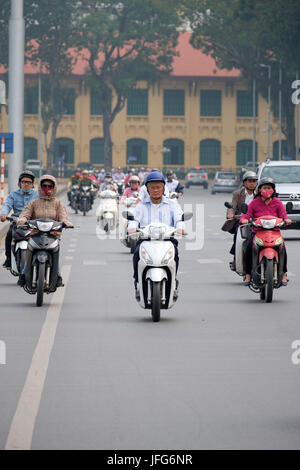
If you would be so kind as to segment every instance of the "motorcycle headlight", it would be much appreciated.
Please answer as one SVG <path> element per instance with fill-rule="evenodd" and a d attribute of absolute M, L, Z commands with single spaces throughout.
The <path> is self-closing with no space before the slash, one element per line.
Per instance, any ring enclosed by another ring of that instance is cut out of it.
<path fill-rule="evenodd" d="M 153 261 L 151 257 L 147 252 L 144 247 L 143 249 L 142 247 L 141 252 L 141 259 L 143 259 L 143 261 L 147 264 L 152 265 L 153 263 Z"/>
<path fill-rule="evenodd" d="M 281 237 L 280 237 L 276 240 L 275 245 L 276 246 L 281 246 L 283 242 L 283 238 Z"/>
<path fill-rule="evenodd" d="M 256 236 L 254 239 L 255 244 L 258 246 L 264 246 L 264 244 L 263 240 L 262 240 Z"/>
<path fill-rule="evenodd" d="M 174 257 L 174 248 L 172 247 L 168 249 L 162 261 L 162 264 L 167 265 Z"/>
<path fill-rule="evenodd" d="M 163 239 L 166 231 L 166 228 L 164 227 L 150 226 L 149 230 L 149 234 L 152 240 L 153 239 L 157 239 L 155 240 L 162 239 Z"/>
<path fill-rule="evenodd" d="M 37 226 L 39 231 L 43 232 L 47 232 L 51 231 L 53 224 L 53 222 L 37 222 Z"/>
<path fill-rule="evenodd" d="M 271 229 L 275 228 L 277 220 L 276 218 L 272 219 L 261 219 L 263 228 L 267 229 Z"/>

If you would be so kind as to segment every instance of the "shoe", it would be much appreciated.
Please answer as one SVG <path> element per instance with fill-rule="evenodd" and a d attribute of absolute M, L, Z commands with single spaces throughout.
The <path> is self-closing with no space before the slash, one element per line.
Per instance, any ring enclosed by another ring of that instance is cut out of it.
<path fill-rule="evenodd" d="M 4 268 L 10 269 L 11 267 L 11 260 L 7 258 L 3 265 Z"/>
<path fill-rule="evenodd" d="M 248 287 L 250 286 L 250 281 L 244 281 L 243 284 L 243 286 Z"/>
<path fill-rule="evenodd" d="M 56 286 L 56 288 L 61 287 L 63 287 L 64 286 L 62 277 L 60 276 L 58 276 Z"/>
<path fill-rule="evenodd" d="M 18 286 L 23 287 L 25 286 L 26 282 L 25 278 L 25 274 L 21 274 L 19 277 L 19 279 L 17 283 Z"/>

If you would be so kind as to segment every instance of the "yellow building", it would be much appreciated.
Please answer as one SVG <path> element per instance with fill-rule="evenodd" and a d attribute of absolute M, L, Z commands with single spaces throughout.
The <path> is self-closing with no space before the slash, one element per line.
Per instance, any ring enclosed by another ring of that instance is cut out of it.
<path fill-rule="evenodd" d="M 111 127 L 111 132 L 113 143 L 113 166 L 177 167 L 188 168 L 198 166 L 209 168 L 239 168 L 252 159 L 253 122 L 252 115 L 252 92 L 237 70 L 229 71 L 218 69 L 213 59 L 192 48 L 189 42 L 190 33 L 185 33 L 180 36 L 178 48 L 180 56 L 175 58 L 173 72 L 167 80 L 161 80 L 147 90 L 147 83 L 139 83 L 138 89 L 128 101 L 126 107 L 116 118 Z M 67 166 L 74 167 L 83 162 L 99 166 L 103 165 L 103 135 L 101 111 L 96 99 L 86 85 L 84 74 L 85 62 L 78 61 L 74 69 L 73 77 L 70 83 L 70 95 L 65 105 L 66 112 L 58 129 L 55 153 L 56 161 L 63 156 Z M 24 128 L 25 144 L 24 149 L 25 159 L 38 157 L 37 79 L 36 70 L 28 64 L 25 68 L 25 111 Z M 267 156 L 267 101 L 260 95 L 256 102 L 257 114 L 256 125 L 257 161 L 263 161 Z M 271 154 L 278 157 L 278 119 L 271 117 Z M 7 132 L 7 114 L 2 110 L 0 121 L 0 132 Z M 43 160 L 46 167 L 46 154 L 43 141 Z M 285 141 L 282 147 L 283 156 L 285 152 Z"/>

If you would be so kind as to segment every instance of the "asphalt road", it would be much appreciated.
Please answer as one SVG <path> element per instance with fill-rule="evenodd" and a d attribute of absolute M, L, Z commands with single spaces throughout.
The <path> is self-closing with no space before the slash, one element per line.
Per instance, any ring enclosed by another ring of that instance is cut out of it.
<path fill-rule="evenodd" d="M 187 204 L 205 204 L 204 245 L 201 250 L 193 250 L 191 241 L 180 242 L 180 297 L 174 308 L 163 312 L 161 323 L 152 323 L 149 311 L 142 310 L 134 299 L 131 256 L 119 240 L 99 240 L 96 235 L 96 217 L 91 212 L 87 217 L 70 215 L 77 229 L 63 233 L 61 264 L 66 286 L 47 298 L 43 308 L 35 308 L 35 299 L 16 286 L 16 279 L 3 269 L 0 273 L 0 339 L 6 347 L 6 365 L 0 365 L 0 449 L 299 449 L 300 445 L 300 367 L 292 363 L 292 343 L 300 338 L 299 263 L 300 231 L 286 234 L 290 276 L 289 286 L 276 291 L 272 305 L 262 303 L 254 293 L 241 285 L 241 279 L 228 268 L 231 236 L 220 231 L 223 220 L 225 195 L 212 196 L 201 188 L 192 188 L 186 191 L 183 202 Z"/>

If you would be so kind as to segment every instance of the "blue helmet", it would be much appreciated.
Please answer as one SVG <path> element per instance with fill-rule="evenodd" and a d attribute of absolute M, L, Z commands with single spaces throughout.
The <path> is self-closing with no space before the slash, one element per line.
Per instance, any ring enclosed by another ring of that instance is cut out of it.
<path fill-rule="evenodd" d="M 165 186 L 165 180 L 163 175 L 158 171 L 152 171 L 152 172 L 148 174 L 146 180 L 145 185 L 147 186 L 148 183 L 157 181 L 158 182 L 162 182 Z"/>

